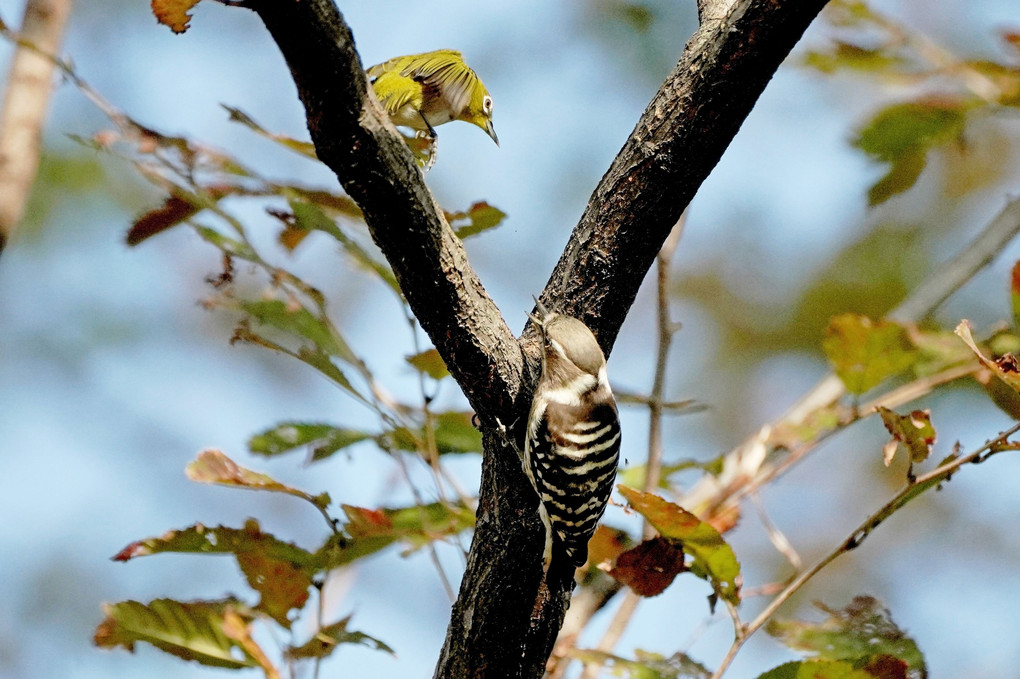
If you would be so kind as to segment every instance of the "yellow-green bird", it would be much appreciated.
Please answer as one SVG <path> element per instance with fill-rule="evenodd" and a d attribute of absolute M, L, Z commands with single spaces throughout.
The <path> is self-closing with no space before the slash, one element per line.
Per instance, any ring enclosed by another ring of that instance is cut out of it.
<path fill-rule="evenodd" d="M 376 95 L 394 124 L 429 133 L 435 139 L 435 127 L 453 120 L 460 120 L 471 123 L 484 130 L 495 143 L 499 144 L 492 122 L 493 101 L 481 80 L 465 62 L 460 51 L 445 49 L 424 53 L 397 57 L 369 68 L 367 72 Z"/>

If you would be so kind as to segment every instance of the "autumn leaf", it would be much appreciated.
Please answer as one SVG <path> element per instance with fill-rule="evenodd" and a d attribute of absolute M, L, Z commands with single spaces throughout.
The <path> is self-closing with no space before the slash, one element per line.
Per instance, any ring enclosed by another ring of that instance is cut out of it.
<path fill-rule="evenodd" d="M 646 541 L 637 546 L 619 555 L 609 574 L 641 596 L 650 597 L 658 595 L 670 585 L 678 574 L 685 570 L 683 551 L 665 538 L 657 537 Z"/>
<path fill-rule="evenodd" d="M 856 596 L 846 608 L 839 610 L 830 609 L 820 604 L 816 605 L 829 616 L 821 622 L 787 621 L 774 620 L 767 626 L 767 632 L 791 648 L 809 653 L 823 660 L 851 662 L 858 666 L 874 663 L 874 667 L 894 668 L 900 664 L 883 659 L 887 656 L 905 663 L 909 669 L 908 677 L 925 677 L 927 672 L 923 656 L 915 642 L 894 623 L 889 613 L 876 598 L 868 596 Z M 886 675 L 864 674 L 865 677 Z"/>
<path fill-rule="evenodd" d="M 467 211 L 449 213 L 445 213 L 446 218 L 453 228 L 457 236 L 462 239 L 479 234 L 484 231 L 498 226 L 507 216 L 504 212 L 486 202 L 482 201 L 473 204 Z"/>
<path fill-rule="evenodd" d="M 463 504 L 451 505 L 437 502 L 427 505 L 393 508 L 370 509 L 348 505 L 341 505 L 348 519 L 346 529 L 356 541 L 376 541 L 384 546 L 397 541 L 407 543 L 412 550 L 423 546 L 432 541 L 456 534 L 474 526 L 474 512 Z"/>
<path fill-rule="evenodd" d="M 878 406 L 877 409 L 886 428 L 892 436 L 892 440 L 884 446 L 884 465 L 889 466 L 897 451 L 902 448 L 908 453 L 911 464 L 916 464 L 922 462 L 928 458 L 936 438 L 936 433 L 931 423 L 929 410 L 915 410 L 907 415 L 900 415 L 886 407 Z"/>
<path fill-rule="evenodd" d="M 105 617 L 97 628 L 93 638 L 94 643 L 101 648 L 121 647 L 133 652 L 136 642 L 145 642 L 177 657 L 210 666 L 237 669 L 256 666 L 257 660 L 224 631 L 224 616 L 231 614 L 249 621 L 252 617 L 243 603 L 233 599 L 184 603 L 169 599 L 158 599 L 146 604 L 135 601 L 127 601 L 103 606 Z"/>
<path fill-rule="evenodd" d="M 1011 307 L 1014 324 L 1016 326 L 1020 326 L 1020 259 L 1014 265 L 1011 272 L 1010 289 Z"/>
<path fill-rule="evenodd" d="M 600 523 L 589 541 L 588 550 L 588 562 L 591 567 L 596 567 L 600 564 L 613 561 L 626 550 L 633 546 L 633 542 L 627 532 L 617 529 L 611 528 Z"/>
<path fill-rule="evenodd" d="M 237 561 L 249 584 L 261 597 L 256 609 L 264 612 L 285 628 L 290 629 L 290 621 L 287 616 L 291 609 L 303 607 L 309 598 L 308 590 L 312 583 L 312 579 L 308 571 L 290 562 L 273 558 L 262 552 L 253 551 L 237 554 Z"/>
<path fill-rule="evenodd" d="M 686 553 L 693 558 L 689 571 L 709 582 L 717 595 L 734 604 L 739 602 L 740 568 L 734 553 L 716 529 L 682 508 L 655 495 L 624 486 L 618 484 L 618 489 L 636 511 L 646 518 L 649 522 L 662 536 L 678 542 Z"/>
<path fill-rule="evenodd" d="M 190 553 L 239 554 L 257 552 L 274 559 L 302 565 L 310 568 L 315 565 L 315 559 L 311 553 L 291 543 L 280 540 L 268 533 L 262 532 L 257 521 L 250 518 L 242 529 L 223 526 L 208 527 L 200 523 L 183 529 L 169 531 L 160 536 L 132 542 L 111 558 L 123 562 L 136 558 L 163 553 Z"/>
<path fill-rule="evenodd" d="M 822 660 L 806 660 L 786 663 L 761 675 L 756 679 L 877 679 L 874 675 L 862 669 L 856 669 L 853 664 L 844 661 Z"/>
<path fill-rule="evenodd" d="M 1012 353 L 1007 353 L 994 360 L 987 358 L 976 344 L 973 338 L 969 321 L 963 319 L 956 328 L 955 332 L 975 354 L 980 362 L 1002 381 L 1015 391 L 1020 392 L 1020 363 Z"/>
<path fill-rule="evenodd" d="M 360 632 L 347 629 L 350 620 L 349 616 L 341 620 L 322 628 L 310 639 L 300 646 L 290 648 L 285 652 L 289 658 L 296 659 L 321 658 L 328 656 L 341 644 L 359 644 L 395 655 L 395 651 L 387 644 L 376 638 Z"/>
<path fill-rule="evenodd" d="M 126 239 L 129 246 L 137 245 L 143 241 L 184 221 L 198 213 L 202 209 L 189 201 L 179 196 L 172 195 L 167 197 L 161 206 L 146 212 L 135 220 L 129 230 Z"/>
<path fill-rule="evenodd" d="M 671 656 L 635 649 L 635 659 L 629 659 L 593 649 L 575 649 L 566 651 L 569 657 L 585 663 L 596 663 L 604 667 L 606 671 L 615 676 L 633 679 L 710 679 L 712 673 L 700 663 L 683 653 L 676 653 Z"/>
<path fill-rule="evenodd" d="M 186 31 L 192 17 L 188 13 L 200 0 L 152 0 L 151 4 L 152 10 L 158 22 L 170 27 L 172 31 L 179 34 Z"/>

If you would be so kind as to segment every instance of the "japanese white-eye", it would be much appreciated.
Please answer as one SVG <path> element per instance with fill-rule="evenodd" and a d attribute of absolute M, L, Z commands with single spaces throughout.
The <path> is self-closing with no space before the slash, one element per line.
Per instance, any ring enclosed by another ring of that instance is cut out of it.
<path fill-rule="evenodd" d="M 394 124 L 429 133 L 435 139 L 435 127 L 453 120 L 460 120 L 471 123 L 484 130 L 495 143 L 499 144 L 492 122 L 493 101 L 482 81 L 464 61 L 460 51 L 445 49 L 425 53 L 396 57 L 366 70 L 376 95 Z"/>

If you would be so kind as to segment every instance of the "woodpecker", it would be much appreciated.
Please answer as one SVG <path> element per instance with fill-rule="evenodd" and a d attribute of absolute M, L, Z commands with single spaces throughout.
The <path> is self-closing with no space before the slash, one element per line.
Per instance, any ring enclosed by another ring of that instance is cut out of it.
<path fill-rule="evenodd" d="M 609 385 L 604 355 L 592 331 L 580 320 L 549 311 L 538 302 L 538 315 L 531 315 L 543 338 L 542 371 L 534 395 L 528 419 L 524 455 L 524 470 L 540 498 L 539 512 L 546 530 L 544 568 L 547 573 L 553 557 L 553 542 L 558 543 L 567 560 L 576 568 L 587 561 L 588 543 L 607 505 L 616 475 L 620 443 L 620 428 L 616 404 Z"/>

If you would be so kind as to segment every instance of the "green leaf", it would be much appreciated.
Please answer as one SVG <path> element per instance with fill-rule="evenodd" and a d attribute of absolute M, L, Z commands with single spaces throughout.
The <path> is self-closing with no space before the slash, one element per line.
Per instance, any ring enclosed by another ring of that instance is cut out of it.
<path fill-rule="evenodd" d="M 880 48 L 870 48 L 847 42 L 835 40 L 831 49 L 808 51 L 802 61 L 803 65 L 826 74 L 832 74 L 838 70 L 843 69 L 866 73 L 874 73 L 891 70 L 905 64 L 904 60 L 884 47 Z"/>
<path fill-rule="evenodd" d="M 429 376 L 433 379 L 438 380 L 450 375 L 445 363 L 439 353 L 434 347 L 423 352 L 410 356 L 406 357 L 406 361 L 419 372 Z"/>
<path fill-rule="evenodd" d="M 279 540 L 272 535 L 261 531 L 257 521 L 250 518 L 242 529 L 221 526 L 209 527 L 199 524 L 178 530 L 169 531 L 161 536 L 133 542 L 114 555 L 113 560 L 124 562 L 134 558 L 162 553 L 188 553 L 239 554 L 257 552 L 279 561 L 286 561 L 312 570 L 318 564 L 313 554 L 293 544 Z"/>
<path fill-rule="evenodd" d="M 320 231 L 339 238 L 340 230 L 335 221 L 329 217 L 319 205 L 299 199 L 292 199 L 288 201 L 295 218 L 295 226 L 300 229 L 308 231 Z"/>
<path fill-rule="evenodd" d="M 369 509 L 347 505 L 341 505 L 350 522 L 345 527 L 355 541 L 362 539 L 380 539 L 392 542 L 400 540 L 408 544 L 413 551 L 435 540 L 454 535 L 474 526 L 474 511 L 462 504 L 450 505 L 438 502 L 427 505 L 396 508 Z"/>
<path fill-rule="evenodd" d="M 270 133 L 247 114 L 240 109 L 223 104 L 220 105 L 230 114 L 229 120 L 240 123 L 256 133 L 281 145 L 290 150 L 312 159 L 318 159 L 312 143 L 293 139 L 287 136 L 275 133 Z"/>
<path fill-rule="evenodd" d="M 878 411 L 886 428 L 892 436 L 892 441 L 885 446 L 884 462 L 888 467 L 897 451 L 901 449 L 905 450 L 909 457 L 911 464 L 917 464 L 927 459 L 936 440 L 936 433 L 931 423 L 929 410 L 914 410 L 909 415 L 903 416 L 887 408 L 879 406 Z"/>
<path fill-rule="evenodd" d="M 136 601 L 127 601 L 103 606 L 105 618 L 99 625 L 94 635 L 94 643 L 101 648 L 122 647 L 133 652 L 135 643 L 145 642 L 180 658 L 211 666 L 235 669 L 257 666 L 256 660 L 239 644 L 224 633 L 224 616 L 228 613 L 241 616 L 249 621 L 253 618 L 242 603 L 233 599 L 185 603 L 169 599 L 157 599 L 147 605 Z"/>
<path fill-rule="evenodd" d="M 262 324 L 311 341 L 316 348 L 329 355 L 338 357 L 347 362 L 356 362 L 357 358 L 346 342 L 326 318 L 318 316 L 301 304 L 273 299 L 241 301 L 240 306 L 250 316 Z"/>
<path fill-rule="evenodd" d="M 907 191 L 914 186 L 926 166 L 927 156 L 925 149 L 914 149 L 903 153 L 890 161 L 891 164 L 886 174 L 868 190 L 868 207 L 873 207 L 885 202 L 894 196 Z"/>
<path fill-rule="evenodd" d="M 905 153 L 929 148 L 935 145 L 957 140 L 963 131 L 969 106 L 962 101 L 945 99 L 893 104 L 879 111 L 857 135 L 854 145 L 878 160 L 891 162 Z"/>
<path fill-rule="evenodd" d="M 371 555 L 387 547 L 394 542 L 390 537 L 367 537 L 353 538 L 348 535 L 334 534 L 315 552 L 314 559 L 322 570 L 330 570 L 347 565 L 357 560 Z"/>
<path fill-rule="evenodd" d="M 825 660 L 853 662 L 859 668 L 879 660 L 885 655 L 905 662 L 913 676 L 926 676 L 927 672 L 923 656 L 915 642 L 902 631 L 892 620 L 889 613 L 876 598 L 857 595 L 845 609 L 835 610 L 817 604 L 829 617 L 822 622 L 784 621 L 773 620 L 767 627 L 767 632 L 791 648 L 809 653 Z"/>
<path fill-rule="evenodd" d="M 473 424 L 474 413 L 469 411 L 447 411 L 434 416 L 435 426 L 434 433 L 437 449 L 440 454 L 480 453 L 482 449 L 482 434 Z"/>
<path fill-rule="evenodd" d="M 225 236 L 214 229 L 204 226 L 196 224 L 194 227 L 199 236 L 204 240 L 215 246 L 226 254 L 246 260 L 250 261 L 256 259 L 256 254 L 247 244 L 242 241 Z"/>
<path fill-rule="evenodd" d="M 918 330 L 911 333 L 911 341 L 919 353 L 917 362 L 913 367 L 914 373 L 919 377 L 929 376 L 955 366 L 967 364 L 973 360 L 973 354 L 965 345 L 961 344 L 960 339 L 956 334 L 950 331 L 938 330 Z"/>
<path fill-rule="evenodd" d="M 1014 265 L 1011 272 L 1010 290 L 1011 296 L 1011 307 L 1014 326 L 1020 326 L 1020 259 Z"/>
<path fill-rule="evenodd" d="M 475 203 L 465 212 L 446 213 L 446 218 L 453 228 L 457 236 L 462 239 L 470 237 L 497 226 L 508 216 L 496 207 L 490 205 L 485 201 Z"/>
<path fill-rule="evenodd" d="M 642 515 L 662 536 L 680 542 L 683 550 L 694 559 L 689 570 L 699 577 L 709 581 L 717 595 L 734 604 L 739 603 L 739 587 L 740 567 L 733 551 L 716 529 L 680 507 L 653 494 L 618 485 L 618 489 L 636 511 Z"/>
<path fill-rule="evenodd" d="M 639 649 L 635 650 L 635 660 L 627 659 L 608 653 L 591 649 L 574 649 L 568 652 L 570 657 L 586 663 L 598 663 L 615 676 L 636 679 L 709 679 L 712 673 L 708 669 L 685 654 L 679 653 L 667 657 L 659 654 L 643 651 Z"/>
<path fill-rule="evenodd" d="M 395 651 L 388 645 L 376 638 L 358 631 L 353 631 L 346 629 L 351 617 L 349 616 L 341 620 L 320 629 L 317 634 L 299 647 L 291 647 L 285 652 L 288 657 L 294 659 L 322 658 L 328 656 L 341 644 L 354 644 L 361 645 L 395 655 Z"/>
<path fill-rule="evenodd" d="M 886 379 L 911 367 L 918 358 L 905 327 L 889 321 L 872 322 L 868 317 L 851 314 L 843 314 L 832 318 L 823 341 L 823 349 L 836 373 L 850 392 L 857 395 L 865 393 Z"/>
<path fill-rule="evenodd" d="M 248 446 L 252 453 L 267 456 L 279 455 L 304 446 L 311 446 L 311 461 L 318 461 L 327 458 L 339 450 L 375 436 L 367 432 L 318 423 L 284 422 L 249 439 Z"/>
<path fill-rule="evenodd" d="M 721 470 L 721 457 L 706 461 L 690 460 L 682 460 L 675 463 L 668 463 L 661 465 L 659 484 L 659 488 L 668 488 L 670 485 L 668 480 L 671 475 L 679 472 L 694 469 L 699 469 L 711 474 L 718 474 Z M 647 472 L 647 464 L 637 464 L 618 471 L 617 480 L 623 485 L 635 488 L 643 487 Z"/>
<path fill-rule="evenodd" d="M 969 105 L 962 101 L 949 99 L 923 100 L 894 104 L 882 109 L 858 132 L 854 145 L 878 161 L 892 164 L 890 170 L 869 192 L 869 203 L 874 205 L 913 186 L 925 165 L 927 151 L 934 147 L 959 139 L 966 124 Z"/>
<path fill-rule="evenodd" d="M 307 364 L 315 368 L 321 373 L 346 391 L 370 407 L 374 407 L 371 400 L 362 395 L 354 386 L 343 371 L 333 362 L 328 354 L 316 348 L 302 347 L 298 352 L 298 357 Z"/>
<path fill-rule="evenodd" d="M 875 679 L 875 675 L 863 670 L 855 669 L 853 665 L 842 661 L 820 660 L 811 660 L 798 662 L 790 662 L 775 668 L 759 676 L 758 679 Z"/>

